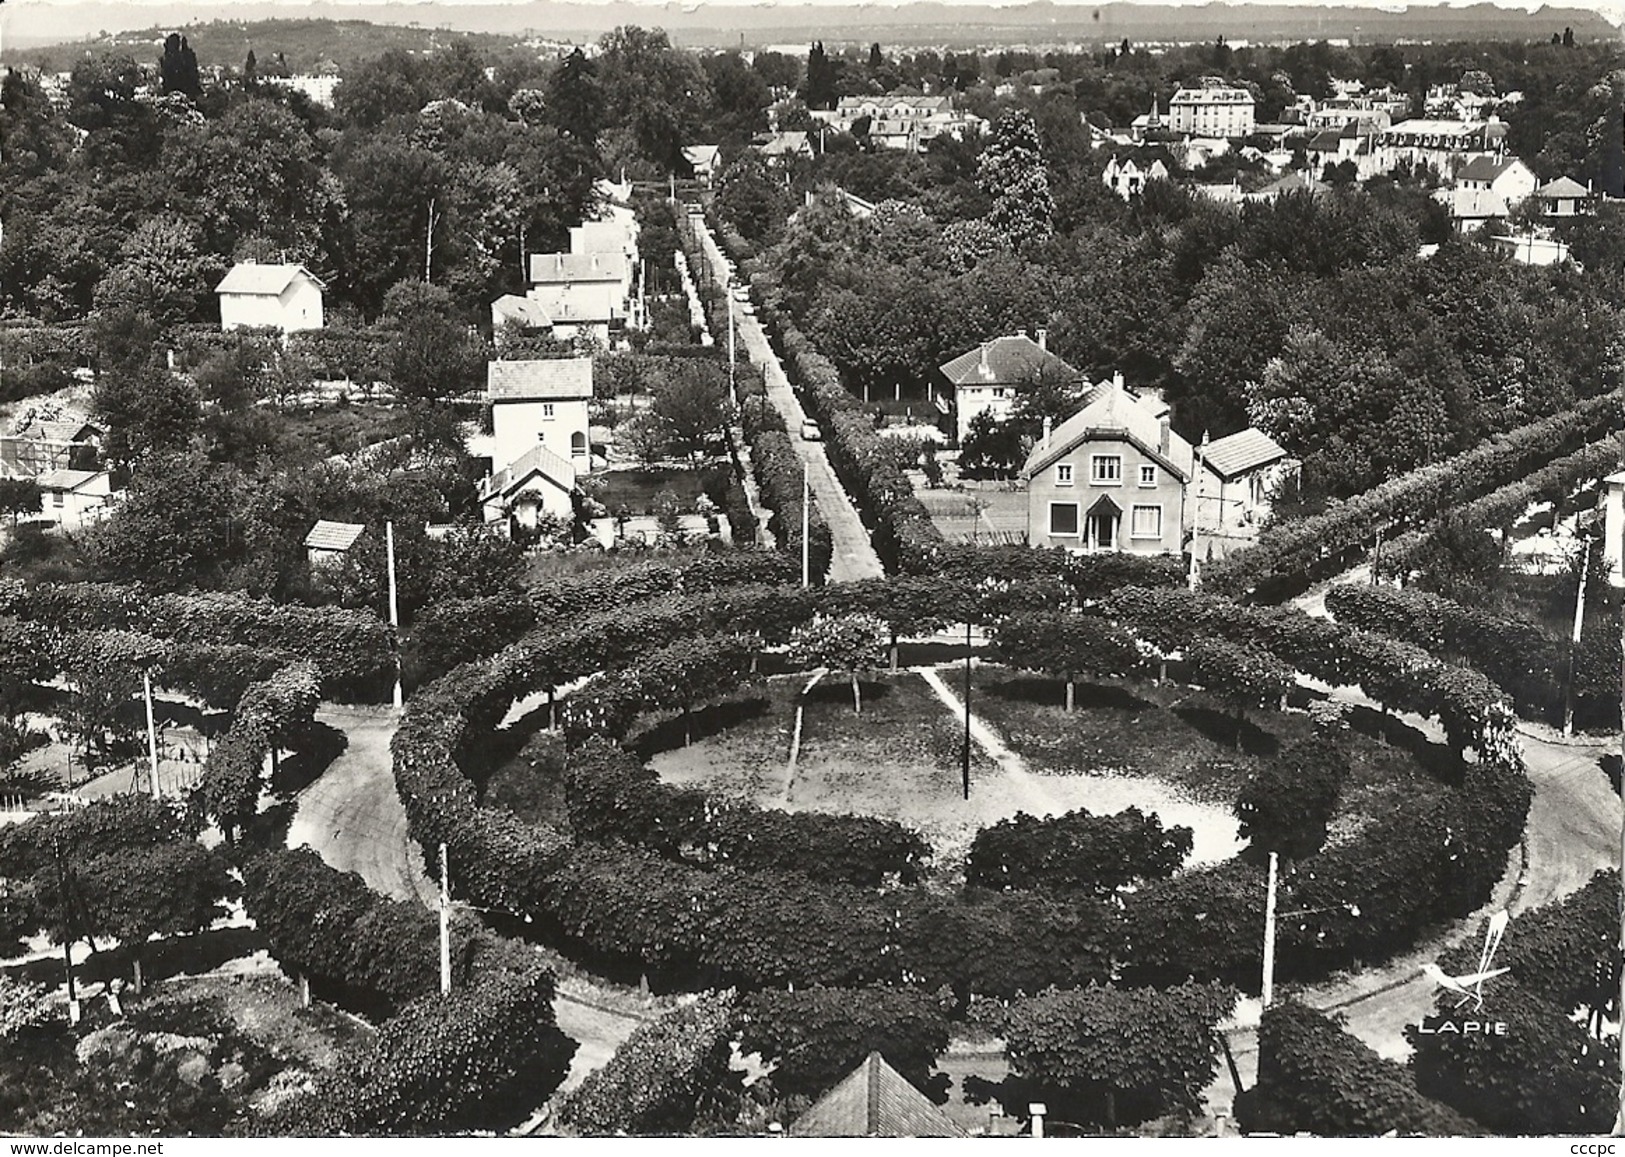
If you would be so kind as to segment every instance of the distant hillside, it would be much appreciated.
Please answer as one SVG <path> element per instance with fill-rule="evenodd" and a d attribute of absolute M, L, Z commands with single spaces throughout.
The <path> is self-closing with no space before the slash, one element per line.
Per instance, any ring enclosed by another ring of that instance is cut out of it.
<path fill-rule="evenodd" d="M 428 51 L 462 40 L 484 49 L 505 49 L 518 43 L 515 35 L 369 23 L 361 20 L 276 19 L 256 21 L 222 21 L 180 26 L 201 65 L 240 66 L 251 48 L 263 68 L 280 52 L 293 73 L 309 72 L 324 57 L 342 70 L 354 62 L 376 56 L 388 50 Z M 173 27 L 159 27 L 100 35 L 91 40 L 26 49 L 6 56 L 50 68 L 65 68 L 83 54 L 113 51 L 127 54 L 139 60 L 159 58 L 163 40 Z"/>
<path fill-rule="evenodd" d="M 1621 31 L 1591 8 L 1542 7 L 1533 13 L 1492 4 L 1415 6 L 1396 11 L 1376 7 L 1258 4 L 1179 6 L 1152 3 L 1060 4 L 1045 0 L 1000 8 L 976 3 L 844 4 L 839 5 L 773 4 L 573 3 L 569 2 L 344 4 L 323 0 L 297 6 L 302 19 L 286 19 L 290 5 L 269 0 L 245 0 L 232 6 L 238 22 L 201 24 L 219 15 L 219 6 L 181 0 L 160 9 L 175 27 L 183 27 L 200 57 L 233 61 L 281 36 L 290 65 L 324 53 L 336 62 L 396 47 L 426 48 L 459 33 L 478 36 L 481 43 L 504 44 L 529 37 L 584 41 L 625 23 L 666 29 L 677 43 L 701 45 L 799 44 L 818 37 L 830 44 L 877 41 L 890 45 L 1035 45 L 1118 41 L 1205 41 L 1221 35 L 1232 41 L 1352 40 L 1357 42 L 1466 39 L 1543 40 L 1569 26 L 1581 41 L 1619 40 Z M 104 30 L 93 42 L 150 45 L 161 32 L 146 25 L 158 12 L 149 5 L 87 0 L 80 3 L 7 5 L 8 43 L 15 49 L 55 44 L 78 55 L 89 28 Z"/>

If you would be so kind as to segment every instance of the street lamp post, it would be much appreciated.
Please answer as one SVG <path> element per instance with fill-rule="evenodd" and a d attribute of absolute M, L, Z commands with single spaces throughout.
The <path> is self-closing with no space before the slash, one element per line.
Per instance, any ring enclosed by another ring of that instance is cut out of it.
<path fill-rule="evenodd" d="M 966 626 L 966 647 L 964 677 L 964 729 L 962 755 L 962 782 L 964 799 L 968 802 L 970 790 L 971 696 L 971 656 L 972 652 L 971 625 L 968 620 Z"/>

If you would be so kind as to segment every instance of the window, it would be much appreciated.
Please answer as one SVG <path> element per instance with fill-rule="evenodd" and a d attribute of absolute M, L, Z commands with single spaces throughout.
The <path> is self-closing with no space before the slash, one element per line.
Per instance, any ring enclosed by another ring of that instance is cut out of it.
<path fill-rule="evenodd" d="M 1139 469 L 1139 485 L 1142 487 L 1153 487 L 1157 485 L 1156 468 L 1154 465 L 1142 465 Z"/>
<path fill-rule="evenodd" d="M 58 508 L 64 506 L 65 498 L 65 494 L 61 491 L 51 491 L 51 505 Z"/>
<path fill-rule="evenodd" d="M 544 420 L 551 419 L 555 416 L 554 409 L 554 403 L 545 402 L 542 408 L 542 416 Z"/>
<path fill-rule="evenodd" d="M 1122 460 L 1120 455 L 1093 455 L 1091 459 L 1091 482 L 1097 484 L 1119 485 L 1122 479 Z"/>
<path fill-rule="evenodd" d="M 1069 463 L 1061 463 L 1056 465 L 1055 476 L 1055 482 L 1057 486 L 1070 486 L 1074 485 L 1073 465 Z"/>
<path fill-rule="evenodd" d="M 1050 503 L 1050 524 L 1049 533 L 1053 536 L 1076 536 L 1079 531 L 1079 506 L 1075 503 Z"/>
<path fill-rule="evenodd" d="M 1162 508 L 1158 505 L 1135 505 L 1132 509 L 1131 536 L 1137 539 L 1160 539 L 1162 535 Z"/>

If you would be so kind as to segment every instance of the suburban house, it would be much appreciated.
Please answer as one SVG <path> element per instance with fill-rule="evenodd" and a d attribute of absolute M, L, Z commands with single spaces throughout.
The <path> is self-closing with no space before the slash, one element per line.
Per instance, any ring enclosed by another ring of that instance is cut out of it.
<path fill-rule="evenodd" d="M 569 518 L 573 515 L 573 499 L 578 473 L 571 460 L 555 452 L 539 441 L 507 467 L 498 470 L 481 485 L 479 497 L 486 526 L 500 523 L 507 528 L 510 520 L 533 530 L 542 516 Z"/>
<path fill-rule="evenodd" d="M 42 507 L 39 519 L 69 531 L 79 530 L 101 521 L 114 500 L 116 492 L 109 472 L 105 470 L 78 470 L 65 468 L 48 471 L 36 478 L 41 491 Z"/>
<path fill-rule="evenodd" d="M 530 256 L 530 284 L 525 297 L 551 320 L 554 337 L 567 338 L 583 333 L 608 346 L 612 329 L 623 328 L 629 318 L 634 267 L 619 253 L 545 253 Z"/>
<path fill-rule="evenodd" d="M 716 145 L 690 145 L 682 147 L 683 158 L 690 167 L 694 178 L 707 187 L 720 172 L 720 148 Z"/>
<path fill-rule="evenodd" d="M 307 534 L 304 542 L 309 566 L 313 570 L 335 567 L 342 564 L 347 554 L 365 530 L 365 525 L 328 520 L 318 520 Z"/>
<path fill-rule="evenodd" d="M 1170 101 L 1169 122 L 1173 133 L 1202 137 L 1242 138 L 1252 134 L 1255 122 L 1255 99 L 1250 90 L 1226 84 L 1221 78 L 1203 77 L 1196 84 L 1178 89 Z"/>
<path fill-rule="evenodd" d="M 270 327 L 285 333 L 323 328 L 323 283 L 300 264 L 265 264 L 246 262 L 235 265 L 215 289 L 219 299 L 222 330 L 253 327 Z"/>
<path fill-rule="evenodd" d="M 1154 96 L 1150 112 L 1136 116 L 1130 124 L 1129 139 L 1136 143 L 1159 140 L 1172 135 L 1171 121 L 1161 115 L 1159 101 Z"/>
<path fill-rule="evenodd" d="M 1372 132 L 1379 132 L 1390 127 L 1396 117 L 1403 118 L 1409 111 L 1409 98 L 1374 94 L 1334 96 L 1316 104 L 1306 117 L 1305 125 L 1313 134 L 1328 130 L 1339 131 L 1351 124 L 1360 125 Z"/>
<path fill-rule="evenodd" d="M 1079 380 L 1079 373 L 1062 359 L 1047 351 L 1047 330 L 1038 329 L 1036 342 L 1024 333 L 994 339 L 945 363 L 939 369 L 954 389 L 957 439 L 962 444 L 976 416 L 987 411 L 998 421 L 1007 420 L 1011 415 L 1020 386 L 1047 379 L 1071 383 Z"/>
<path fill-rule="evenodd" d="M 1322 173 L 1327 165 L 1340 165 L 1346 162 L 1354 163 L 1357 180 L 1365 180 L 1382 172 L 1381 159 L 1377 144 L 1379 130 L 1367 122 L 1351 121 L 1339 128 L 1327 128 L 1313 135 L 1305 146 L 1305 153 L 1315 172 Z"/>
<path fill-rule="evenodd" d="M 1199 465 L 1192 511 L 1193 525 L 1192 554 L 1209 562 L 1253 541 L 1271 512 L 1274 499 L 1287 487 L 1294 485 L 1300 476 L 1300 464 L 1267 434 L 1252 427 L 1222 438 L 1204 442 L 1195 456 Z"/>
<path fill-rule="evenodd" d="M 1028 484 L 1028 541 L 1031 546 L 1057 547 L 1076 552 L 1119 552 L 1150 555 L 1182 553 L 1188 516 L 1185 493 L 1193 476 L 1194 454 L 1190 444 L 1171 430 L 1168 408 L 1158 397 L 1139 397 L 1125 388 L 1120 374 L 1092 389 L 1084 407 L 1053 430 L 1048 429 L 1030 454 L 1021 472 Z"/>
<path fill-rule="evenodd" d="M 785 131 L 758 135 L 753 142 L 753 146 L 769 165 L 785 164 L 789 158 L 812 158 L 815 154 L 806 131 Z"/>
<path fill-rule="evenodd" d="M 1534 195 L 1538 201 L 1541 213 L 1547 218 L 1564 218 L 1582 215 L 1595 211 L 1594 192 L 1565 175 L 1535 189 Z"/>
<path fill-rule="evenodd" d="M 1430 168 L 1441 177 L 1448 178 L 1464 165 L 1478 157 L 1498 157 L 1504 150 L 1507 126 L 1492 116 L 1488 121 L 1413 119 L 1398 122 L 1379 134 L 1378 146 L 1382 170 L 1386 172 L 1405 165 Z"/>
<path fill-rule="evenodd" d="M 1551 230 L 1531 228 L 1522 233 L 1492 236 L 1490 240 L 1497 251 L 1505 254 L 1517 263 L 1529 266 L 1549 266 L 1571 260 L 1571 254 L 1569 245 L 1548 235 Z"/>
<path fill-rule="evenodd" d="M 526 297 L 506 293 L 494 301 L 491 307 L 493 333 L 500 344 L 504 332 L 516 329 L 522 331 L 552 331 L 552 320 L 540 306 Z"/>
<path fill-rule="evenodd" d="M 634 211 L 629 208 L 617 205 L 609 205 L 600 210 L 604 215 L 570 228 L 569 252 L 579 255 L 620 255 L 634 271 L 639 261 L 638 237 L 639 229 Z"/>
<path fill-rule="evenodd" d="M 951 96 L 926 96 L 894 93 L 886 96 L 843 96 L 833 110 L 814 110 L 811 115 L 819 122 L 855 135 L 865 136 L 877 147 L 919 153 L 930 140 L 945 135 L 961 139 L 968 131 L 981 129 L 986 121 L 954 107 Z"/>
<path fill-rule="evenodd" d="M 1511 209 L 1534 194 L 1540 183 L 1535 175 L 1520 159 L 1479 157 L 1465 164 L 1457 173 L 1449 195 L 1449 206 L 1455 228 L 1462 232 L 1469 232 L 1494 219 L 1505 219 Z"/>
<path fill-rule="evenodd" d="M 499 470 L 517 462 L 538 444 L 545 444 L 555 455 L 573 464 L 576 471 L 585 473 L 590 467 L 588 406 L 594 390 L 591 357 L 529 360 L 499 360 L 488 363 L 487 400 L 492 409 L 492 468 Z"/>
<path fill-rule="evenodd" d="M 1132 158 L 1119 162 L 1114 155 L 1108 162 L 1103 172 L 1103 183 L 1115 194 L 1125 200 L 1140 195 L 1147 183 L 1153 180 L 1167 180 L 1169 176 L 1167 168 L 1160 159 L 1155 159 L 1143 170 Z"/>
<path fill-rule="evenodd" d="M 82 417 L 65 414 L 50 420 L 34 418 L 21 427 L 16 434 L 0 437 L 0 477 L 32 479 L 51 471 L 66 469 L 81 470 L 97 470 L 104 433 L 103 429 Z"/>

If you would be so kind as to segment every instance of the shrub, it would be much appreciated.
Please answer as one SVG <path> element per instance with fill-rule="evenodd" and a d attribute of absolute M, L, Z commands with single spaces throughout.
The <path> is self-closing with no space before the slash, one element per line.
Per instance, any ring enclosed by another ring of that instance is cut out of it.
<path fill-rule="evenodd" d="M 1256 856 L 1273 851 L 1291 861 L 1319 852 L 1349 769 L 1347 754 L 1335 741 L 1321 736 L 1311 740 L 1292 743 L 1255 770 L 1242 788 L 1235 803 L 1235 813 L 1240 822 L 1240 837 L 1250 840 L 1250 851 Z"/>
<path fill-rule="evenodd" d="M 764 1062 L 774 1065 L 771 1079 L 778 1094 L 817 1098 L 845 1077 L 873 1051 L 879 1051 L 902 1076 L 921 1089 L 931 1084 L 931 1068 L 949 1045 L 949 1027 L 942 998 L 911 988 L 876 986 L 861 988 L 810 988 L 792 992 L 770 991 L 755 993 L 743 1000 L 739 1019 L 740 1051 L 759 1053 Z"/>
<path fill-rule="evenodd" d="M 1187 827 L 1164 828 L 1159 818 L 1132 807 L 1116 815 L 1096 816 L 1082 809 L 1049 819 L 1020 814 L 979 831 L 972 843 L 967 863 L 967 882 L 1001 890 L 1053 889 L 1107 895 L 1124 885 L 1138 881 L 1167 878 L 1177 871 L 1193 847 L 1193 832 Z"/>
<path fill-rule="evenodd" d="M 1406 1069 L 1385 1060 L 1330 1019 L 1294 1001 L 1285 1001 L 1265 1009 L 1259 1031 L 1258 1083 L 1234 1104 L 1238 1121 L 1246 1132 L 1307 1133 L 1323 1136 L 1379 1136 L 1389 1133 L 1440 1137 L 1480 1135 L 1482 1131 L 1460 1114 L 1420 1093 Z"/>
<path fill-rule="evenodd" d="M 1238 994 L 1224 986 L 1188 984 L 1169 989 L 1093 987 L 1075 991 L 1051 991 L 1014 1003 L 1007 1016 L 1006 1048 L 1013 1074 L 1038 1090 L 1057 1119 L 1115 1127 L 1174 1113 L 1192 1117 L 1200 1108 L 1201 1094 L 1217 1072 L 1218 1023 L 1232 1012 Z"/>
<path fill-rule="evenodd" d="M 730 1074 L 729 1065 L 735 995 L 728 991 L 702 994 L 688 1004 L 635 1030 L 604 1066 L 588 1075 L 581 1085 L 562 1100 L 558 1112 L 560 1124 L 581 1135 L 636 1135 L 683 1134 L 737 1077 Z"/>

